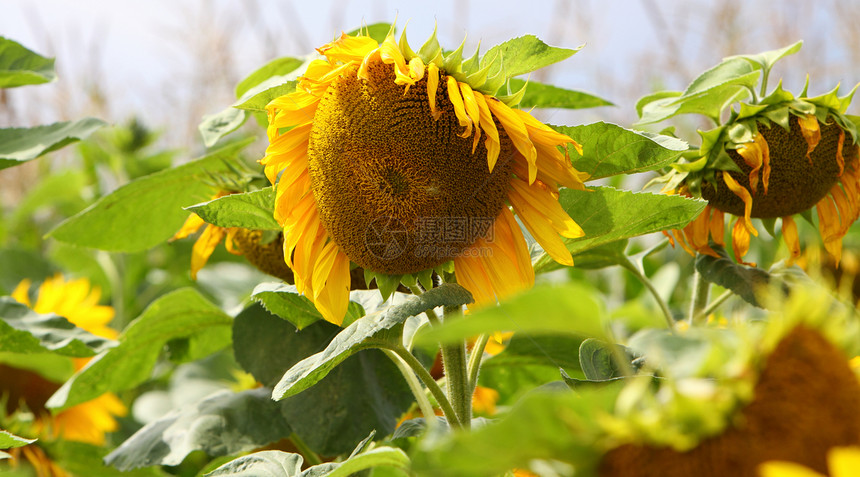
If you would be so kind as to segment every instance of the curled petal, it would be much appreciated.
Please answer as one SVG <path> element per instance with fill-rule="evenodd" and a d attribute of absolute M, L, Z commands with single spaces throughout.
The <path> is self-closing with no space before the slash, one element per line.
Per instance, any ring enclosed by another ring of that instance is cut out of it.
<path fill-rule="evenodd" d="M 782 233 L 784 241 L 789 251 L 790 256 L 787 262 L 788 265 L 792 265 L 801 255 L 801 251 L 796 223 L 791 216 L 782 217 Z"/>
<path fill-rule="evenodd" d="M 802 135 L 807 143 L 808 147 L 806 157 L 812 165 L 812 159 L 810 155 L 819 143 L 821 138 L 820 126 L 818 121 L 814 114 L 809 114 L 797 118 L 797 122 L 800 127 Z"/>

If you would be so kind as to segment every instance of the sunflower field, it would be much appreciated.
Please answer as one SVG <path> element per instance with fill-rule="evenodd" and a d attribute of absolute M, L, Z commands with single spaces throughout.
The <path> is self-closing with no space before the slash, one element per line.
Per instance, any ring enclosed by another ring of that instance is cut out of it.
<path fill-rule="evenodd" d="M 611 107 L 609 99 L 542 81 L 541 68 L 576 60 L 581 47 L 552 46 L 531 33 L 473 50 L 411 35 L 404 22 L 351 24 L 324 44 L 258 65 L 235 84 L 235 101 L 211 105 L 194 135 L 200 156 L 161 146 L 158 132 L 137 119 L 113 124 L 93 116 L 29 127 L 9 121 L 0 136 L 0 476 L 226 476 L 310 477 L 369 476 L 653 476 L 846 477 L 860 475 L 860 281 L 860 235 L 853 225 L 860 215 L 860 116 L 851 115 L 855 87 L 812 82 L 791 92 L 781 79 L 781 65 L 805 45 L 798 39 L 766 51 L 737 51 L 686 77 L 686 89 L 653 91 L 625 108 L 636 111 L 636 121 L 554 124 L 543 112 Z M 59 81 L 52 59 L 11 38 L 0 37 L 0 107 L 19 89 Z"/>

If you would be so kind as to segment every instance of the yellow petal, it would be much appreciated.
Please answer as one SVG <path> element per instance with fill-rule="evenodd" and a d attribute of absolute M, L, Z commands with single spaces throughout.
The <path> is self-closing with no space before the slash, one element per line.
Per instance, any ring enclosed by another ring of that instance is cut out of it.
<path fill-rule="evenodd" d="M 341 325 L 348 309 L 349 302 L 350 280 L 350 262 L 345 253 L 339 251 L 336 255 L 322 291 L 323 292 L 314 292 L 316 297 L 314 301 L 316 307 L 320 312 L 325 320 L 337 325 Z"/>
<path fill-rule="evenodd" d="M 464 132 L 458 136 L 465 138 L 470 136 L 472 132 L 472 122 L 465 110 L 462 96 L 456 79 L 452 76 L 448 76 L 447 81 L 447 90 L 449 98 L 454 108 L 455 114 L 457 116 L 459 124 L 465 128 Z"/>
<path fill-rule="evenodd" d="M 25 278 L 20 282 L 13 291 L 11 295 L 15 300 L 24 305 L 31 306 L 31 303 L 29 297 L 29 290 L 32 284 L 31 280 Z"/>
<path fill-rule="evenodd" d="M 509 200 L 517 215 L 534 238 L 554 260 L 561 264 L 569 266 L 573 266 L 573 260 L 571 254 L 548 218 L 541 213 L 527 200 L 516 194 L 509 194 Z"/>
<path fill-rule="evenodd" d="M 172 241 L 185 238 L 191 234 L 196 232 L 207 223 L 195 213 L 190 213 L 180 230 L 168 241 Z"/>
<path fill-rule="evenodd" d="M 732 245 L 736 261 L 743 264 L 754 266 L 754 264 L 743 261 L 743 257 L 748 253 L 750 242 L 750 234 L 745 224 L 744 223 L 744 218 L 738 217 L 732 230 L 732 237 L 733 241 Z"/>
<path fill-rule="evenodd" d="M 845 132 L 840 127 L 836 155 L 837 163 L 839 167 L 839 171 L 838 175 L 841 176 L 844 170 L 844 162 L 843 149 L 845 136 Z"/>
<path fill-rule="evenodd" d="M 201 234 L 195 243 L 192 248 L 191 267 L 191 279 L 196 280 L 198 271 L 204 266 L 218 244 L 223 239 L 226 234 L 226 229 L 212 225 L 208 225 Z"/>
<path fill-rule="evenodd" d="M 852 477 L 860 474 L 860 448 L 855 446 L 851 447 L 833 447 L 828 452 L 828 466 L 831 477 Z"/>
<path fill-rule="evenodd" d="M 735 195 L 742 199 L 745 205 L 744 219 L 744 223 L 748 232 L 755 236 L 758 236 L 757 232 L 751 221 L 752 197 L 747 189 L 742 186 L 727 172 L 722 172 L 722 175 L 724 182 Z"/>
<path fill-rule="evenodd" d="M 428 100 L 432 116 L 436 121 L 440 118 L 442 113 L 436 109 L 436 99 L 439 83 L 439 69 L 434 63 L 430 63 L 427 67 L 427 86 Z"/>
<path fill-rule="evenodd" d="M 483 306 L 496 303 L 495 295 L 493 292 L 492 283 L 488 277 L 487 273 L 484 269 L 482 260 L 478 253 L 471 253 L 469 249 L 454 258 L 454 267 L 457 278 L 457 282 L 471 293 L 475 301 L 476 306 Z"/>
<path fill-rule="evenodd" d="M 487 100 L 487 104 L 492 113 L 499 121 L 516 148 L 528 164 L 528 181 L 531 185 L 537 178 L 537 151 L 529 136 L 526 126 L 520 116 L 509 107 L 497 99 L 490 97 Z"/>
<path fill-rule="evenodd" d="M 320 54 L 326 56 L 329 60 L 338 61 L 359 61 L 374 49 L 378 47 L 378 43 L 373 39 L 367 36 L 351 36 L 343 33 L 338 39 L 323 46 L 316 49 Z"/>
<path fill-rule="evenodd" d="M 737 148 L 736 151 L 752 169 L 749 174 L 750 189 L 754 195 L 757 193 L 759 178 L 759 173 L 765 164 L 765 158 L 769 156 L 767 143 L 761 134 L 757 134 L 752 142 L 746 143 Z M 763 180 L 765 188 L 765 195 L 767 192 L 767 180 Z M 767 172 L 766 176 L 769 176 L 769 161 L 768 159 Z"/>
<path fill-rule="evenodd" d="M 583 230 L 568 214 L 561 206 L 556 197 L 555 198 L 542 182 L 538 181 L 529 186 L 522 180 L 515 178 L 511 180 L 512 191 L 508 192 L 510 197 L 511 193 L 518 196 L 515 200 L 521 203 L 526 202 L 547 219 L 561 236 L 569 238 L 578 238 L 585 235 Z"/>
<path fill-rule="evenodd" d="M 797 121 L 800 127 L 802 135 L 807 143 L 808 147 L 806 155 L 807 159 L 811 162 L 812 160 L 810 155 L 821 140 L 820 126 L 818 121 L 814 114 L 808 114 L 797 118 Z"/>
<path fill-rule="evenodd" d="M 712 213 L 712 217 L 709 225 L 711 237 L 715 243 L 721 246 L 725 246 L 724 233 L 724 212 L 713 207 Z"/>
<path fill-rule="evenodd" d="M 479 141 L 480 135 L 481 113 L 473 91 L 469 85 L 465 83 L 459 83 L 460 90 L 463 98 L 465 110 L 475 127 L 475 132 L 472 149 L 472 153 L 474 153 Z"/>
<path fill-rule="evenodd" d="M 790 255 L 787 264 L 791 265 L 801 256 L 801 251 L 797 227 L 795 222 L 791 216 L 782 217 L 782 233 L 784 241 L 789 251 Z"/>
<path fill-rule="evenodd" d="M 500 140 L 498 131 L 484 95 L 479 92 L 473 96 L 479 109 L 480 117 L 480 127 L 484 130 L 486 137 L 484 144 L 487 150 L 487 157 L 489 172 L 492 172 L 500 154 Z"/>
<path fill-rule="evenodd" d="M 781 461 L 769 461 L 760 465 L 758 469 L 760 477 L 827 477 L 799 464 L 793 462 Z"/>

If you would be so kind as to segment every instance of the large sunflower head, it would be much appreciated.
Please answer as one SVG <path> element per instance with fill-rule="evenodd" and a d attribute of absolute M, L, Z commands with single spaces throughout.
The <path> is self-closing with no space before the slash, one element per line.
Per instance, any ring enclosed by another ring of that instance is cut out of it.
<path fill-rule="evenodd" d="M 842 238 L 860 214 L 860 159 L 857 128 L 851 116 L 845 114 L 854 91 L 843 97 L 838 96 L 838 87 L 822 96 L 810 97 L 807 93 L 809 83 L 798 97 L 783 89 L 781 81 L 773 91 L 765 95 L 767 75 L 776 60 L 799 49 L 800 42 L 784 49 L 752 56 L 731 57 L 699 78 L 681 95 L 640 103 L 640 111 L 646 119 L 650 113 L 670 106 L 681 112 L 709 112 L 719 126 L 707 131 L 699 131 L 702 138 L 701 148 L 686 155 L 686 161 L 679 163 L 661 179 L 667 183 L 664 191 L 705 198 L 710 203 L 700 216 L 684 229 L 674 231 L 674 238 L 688 251 L 716 255 L 709 245 L 709 240 L 723 246 L 724 214 L 736 216 L 732 231 L 732 244 L 736 259 L 740 262 L 749 249 L 750 237 L 759 235 L 751 219 L 760 219 L 768 230 L 773 230 L 776 220 L 781 220 L 783 237 L 790 252 L 790 262 L 801 256 L 797 228 L 793 216 L 817 210 L 818 226 L 826 249 L 838 263 Z M 727 121 L 720 122 L 721 109 L 745 97 L 748 101 L 737 102 L 738 109 L 732 108 Z M 756 82 L 761 82 L 761 98 L 754 94 Z M 710 110 L 701 106 L 709 101 L 719 106 Z M 715 86 L 715 77 L 725 82 Z"/>
<path fill-rule="evenodd" d="M 478 303 L 487 303 L 532 285 L 534 277 L 526 242 L 514 214 L 549 255 L 561 263 L 572 265 L 572 258 L 559 236 L 578 237 L 584 233 L 557 203 L 558 187 L 583 188 L 583 178 L 558 146 L 577 145 L 572 139 L 555 131 L 527 113 L 513 108 L 522 93 L 497 98 L 496 93 L 508 80 L 501 51 L 463 61 L 461 47 L 445 56 L 434 35 L 415 53 L 402 34 L 398 42 L 391 31 L 381 44 L 365 34 L 344 35 L 317 50 L 323 58 L 311 61 L 293 93 L 277 98 L 267 105 L 270 144 L 262 161 L 267 177 L 276 187 L 275 217 L 284 228 L 284 257 L 294 273 L 297 289 L 311 299 L 326 319 L 339 324 L 347 308 L 351 262 L 373 273 L 397 276 L 419 274 L 453 261 L 457 281 L 471 291 Z"/>

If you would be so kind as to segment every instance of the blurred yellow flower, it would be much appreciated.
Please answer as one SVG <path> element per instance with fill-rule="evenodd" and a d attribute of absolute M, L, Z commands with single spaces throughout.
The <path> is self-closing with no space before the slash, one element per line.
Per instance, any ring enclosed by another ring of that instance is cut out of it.
<path fill-rule="evenodd" d="M 860 475 L 860 447 L 833 447 L 828 453 L 827 459 L 829 474 L 830 477 L 854 477 Z M 770 461 L 762 464 L 759 468 L 759 473 L 761 477 L 827 477 L 804 466 L 792 462 L 778 461 Z"/>

